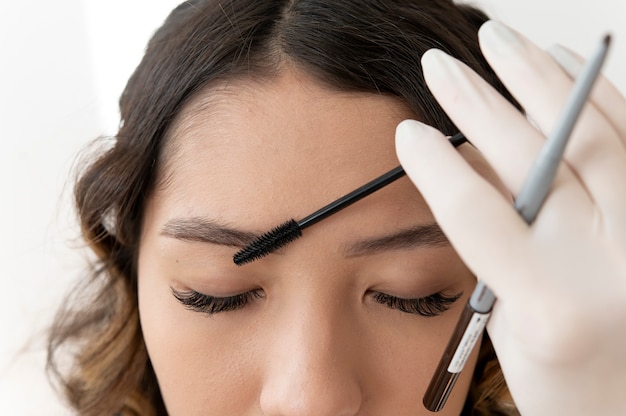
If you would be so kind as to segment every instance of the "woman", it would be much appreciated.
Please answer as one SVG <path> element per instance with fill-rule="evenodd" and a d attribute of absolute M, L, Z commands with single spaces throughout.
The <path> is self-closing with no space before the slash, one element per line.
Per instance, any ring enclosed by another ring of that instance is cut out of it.
<path fill-rule="evenodd" d="M 480 52 L 477 31 L 487 19 L 479 10 L 445 1 L 318 1 L 188 1 L 176 9 L 154 36 L 120 100 L 122 123 L 115 142 L 84 169 L 75 190 L 83 234 L 99 258 L 94 276 L 57 318 L 50 340 L 50 368 L 59 378 L 71 404 L 82 414 L 127 414 L 406 415 L 427 414 L 420 400 L 477 275 L 488 283 L 500 297 L 489 328 L 515 403 L 510 395 L 488 337 L 471 357 L 442 414 L 517 414 L 562 414 L 615 413 L 625 405 L 619 394 L 626 372 L 618 354 L 626 345 L 624 299 L 626 227 L 623 217 L 626 196 L 617 181 L 626 177 L 624 101 L 603 79 L 597 89 L 557 182 L 565 191 L 553 192 L 534 228 L 525 228 L 509 204 L 542 137 L 554 121 L 572 81 L 549 56 L 503 26 L 491 21 L 480 30 L 482 51 L 539 128 L 532 127 Z M 301 218 L 397 165 L 399 157 L 418 189 L 404 178 L 306 230 L 304 237 L 278 252 L 241 268 L 232 264 L 232 255 L 256 235 L 290 218 Z M 455 150 L 442 138 L 462 130 L 482 152 L 467 144 Z M 60 353 L 71 347 L 76 361 L 61 371 Z"/>

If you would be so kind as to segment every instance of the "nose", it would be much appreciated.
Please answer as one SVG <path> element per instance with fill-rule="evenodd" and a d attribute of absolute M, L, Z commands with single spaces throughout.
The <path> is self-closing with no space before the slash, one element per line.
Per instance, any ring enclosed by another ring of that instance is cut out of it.
<path fill-rule="evenodd" d="M 358 335 L 355 330 L 353 321 L 351 326 L 339 305 L 334 307 L 299 303 L 288 313 L 282 313 L 276 324 L 271 348 L 267 352 L 267 365 L 259 403 L 264 415 L 273 416 L 352 416 L 357 414 L 362 404 L 362 391 L 355 364 L 359 363 L 359 349 Z"/>

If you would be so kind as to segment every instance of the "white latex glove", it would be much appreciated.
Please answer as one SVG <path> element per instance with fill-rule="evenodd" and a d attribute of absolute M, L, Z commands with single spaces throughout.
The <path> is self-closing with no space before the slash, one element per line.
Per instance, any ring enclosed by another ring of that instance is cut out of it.
<path fill-rule="evenodd" d="M 626 101 L 606 79 L 599 79 L 574 131 L 552 189 L 534 224 L 529 227 L 515 211 L 510 200 L 475 172 L 437 130 L 415 121 L 404 121 L 398 127 L 396 137 L 397 153 L 404 168 L 426 200 L 440 225 L 468 267 L 494 291 L 498 298 L 488 329 L 514 399 L 522 415 L 626 415 Z M 466 66 L 437 50 L 427 51 L 422 60 L 428 86 L 447 113 L 490 164 L 513 195 L 517 194 L 538 151 L 560 115 L 573 83 L 571 78 L 580 66 L 580 58 L 561 48 L 553 51 L 563 68 L 548 54 L 517 33 L 499 23 L 491 21 L 482 26 L 479 34 L 482 51 L 494 70 L 539 127 L 533 127 L 526 118 Z"/>

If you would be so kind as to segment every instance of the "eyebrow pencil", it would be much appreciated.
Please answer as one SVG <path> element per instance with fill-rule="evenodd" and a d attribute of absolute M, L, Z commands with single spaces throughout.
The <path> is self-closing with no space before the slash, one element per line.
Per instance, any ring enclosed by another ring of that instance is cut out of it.
<path fill-rule="evenodd" d="M 235 264 L 242 265 L 263 257 L 297 239 L 302 235 L 302 230 L 328 217 L 400 178 L 406 174 L 403 167 L 399 166 L 327 205 L 299 221 L 292 219 L 278 226 L 254 240 L 234 255 L 233 260 Z M 463 133 L 458 133 L 448 139 L 455 148 L 467 141 Z"/>
<path fill-rule="evenodd" d="M 528 225 L 533 223 L 549 191 L 572 131 L 604 63 L 611 40 L 610 35 L 606 35 L 577 78 L 561 116 L 553 132 L 547 139 L 540 151 L 515 201 L 515 208 Z M 479 280 L 455 328 L 423 398 L 424 405 L 428 410 L 436 412 L 442 409 L 449 396 L 456 381 L 475 345 L 482 333 L 488 320 L 496 298 L 492 291 L 483 282 Z"/>

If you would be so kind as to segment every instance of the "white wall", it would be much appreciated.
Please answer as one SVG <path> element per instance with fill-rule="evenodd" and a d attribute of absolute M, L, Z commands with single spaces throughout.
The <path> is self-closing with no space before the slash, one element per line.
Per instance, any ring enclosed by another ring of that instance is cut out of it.
<path fill-rule="evenodd" d="M 545 49 L 556 42 L 572 49 L 587 57 L 595 47 L 602 36 L 608 31 L 614 35 L 612 50 L 604 72 L 618 87 L 622 92 L 626 92 L 626 0 L 596 0 L 590 1 L 564 0 L 463 0 L 466 2 L 479 5 L 493 18 L 505 22 L 525 34 Z"/>
<path fill-rule="evenodd" d="M 61 415 L 67 413 L 48 386 L 43 370 L 45 359 L 43 333 L 63 296 L 84 267 L 84 254 L 77 249 L 81 246 L 70 205 L 71 187 L 69 172 L 79 150 L 98 135 L 114 133 L 117 122 L 117 98 L 128 76 L 140 58 L 147 39 L 177 1 L 153 0 L 55 0 L 12 1 L 2 0 L 0 4 L 0 336 L 0 415 Z"/>
<path fill-rule="evenodd" d="M 138 61 L 148 37 L 178 0 L 55 0 L 34 0 L 29 2 L 3 1 L 0 5 L 0 329 L 0 414 L 20 415 L 67 414 L 52 394 L 43 375 L 43 330 L 71 282 L 79 275 L 83 263 L 69 201 L 69 170 L 79 149 L 92 139 L 102 134 L 113 134 L 117 123 L 117 98 L 128 76 Z M 543 46 L 558 42 L 587 55 L 607 28 L 615 34 L 615 44 L 605 73 L 626 93 L 626 0 L 596 0 L 592 3 L 563 0 L 481 0 L 473 3 L 484 5 L 491 14 L 519 29 Z"/>
<path fill-rule="evenodd" d="M 85 142 L 85 138 L 96 135 L 101 125 L 96 113 L 97 102 L 89 57 L 89 46 L 85 38 L 82 5 L 79 0 L 65 0 L 61 6 L 54 2 L 29 2 L 3 1 L 0 5 L 0 276 L 0 323 L 2 332 L 0 343 L 0 413 L 21 415 L 41 413 L 43 403 L 54 403 L 45 387 L 41 366 L 43 355 L 41 351 L 42 337 L 37 333 L 53 311 L 52 304 L 66 288 L 70 275 L 75 274 L 77 256 L 67 250 L 69 216 L 64 204 L 59 204 L 61 192 L 66 181 L 67 169 L 76 150 Z"/>

